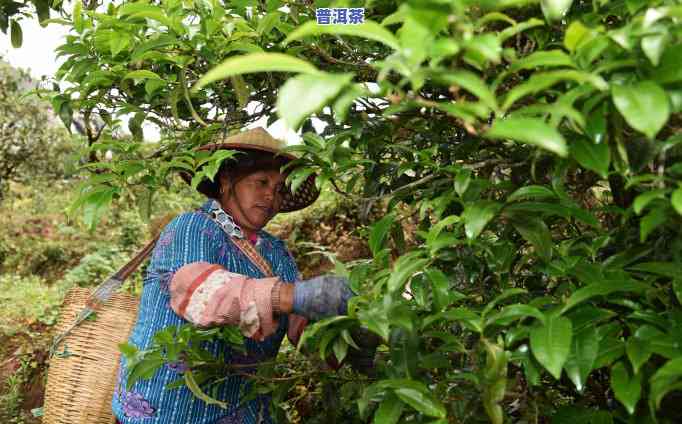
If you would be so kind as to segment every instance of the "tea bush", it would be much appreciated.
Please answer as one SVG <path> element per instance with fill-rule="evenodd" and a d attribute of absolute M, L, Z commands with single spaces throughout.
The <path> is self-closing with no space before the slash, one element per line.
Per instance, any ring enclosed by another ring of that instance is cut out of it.
<path fill-rule="evenodd" d="M 303 344 L 323 357 L 333 353 L 340 361 L 354 349 L 350 331 L 364 325 L 383 340 L 372 377 L 345 380 L 323 368 L 313 375 L 298 368 L 290 379 L 260 386 L 282 400 L 312 379 L 324 387 L 315 394 L 321 405 L 309 420 L 388 423 L 505 422 L 679 422 L 682 375 L 682 249 L 682 179 L 680 123 L 682 75 L 681 2 L 672 0 L 347 1 L 164 0 L 110 2 L 101 10 L 90 10 L 78 1 L 62 22 L 72 31 L 59 51 L 66 59 L 56 77 L 72 84 L 52 98 L 53 106 L 68 125 L 72 111 L 100 115 L 108 124 L 100 139 L 89 144 L 94 174 L 82 188 L 75 206 L 84 208 L 86 222 L 93 228 L 113 202 L 136 190 L 151 205 L 154 194 L 175 172 L 205 166 L 194 181 L 212 176 L 224 156 L 194 153 L 191 149 L 217 133 L 280 117 L 290 127 L 304 129 L 303 143 L 291 149 L 302 154 L 301 165 L 288 179 L 295 189 L 311 172 L 354 201 L 388 201 L 388 212 L 375 222 L 367 236 L 372 258 L 346 267 L 357 294 L 347 317 L 321 322 L 308 329 Z M 317 25 L 315 8 L 365 6 L 363 25 Z M 143 121 L 159 124 L 165 137 L 154 154 L 140 155 Z M 412 243 L 407 245 L 401 223 L 419 218 Z M 113 137 L 127 113 L 132 139 Z M 313 132 L 312 116 L 325 123 L 322 133 Z M 114 153 L 112 161 L 102 161 L 106 148 Z M 186 329 L 186 341 L 201 335 Z M 261 106 L 247 113 L 249 101 Z M 265 380 L 274 370 L 264 366 Z"/>
<path fill-rule="evenodd" d="M 48 101 L 21 96 L 27 91 L 37 85 L 26 72 L 13 68 L 0 59 L 0 199 L 4 198 L 10 182 L 26 181 L 30 178 L 59 179 L 63 177 L 66 171 L 65 162 L 58 159 L 73 147 L 65 130 L 58 126 L 58 121 L 50 111 Z M 2 26 L 2 12 L 0 12 L 0 29 Z"/>

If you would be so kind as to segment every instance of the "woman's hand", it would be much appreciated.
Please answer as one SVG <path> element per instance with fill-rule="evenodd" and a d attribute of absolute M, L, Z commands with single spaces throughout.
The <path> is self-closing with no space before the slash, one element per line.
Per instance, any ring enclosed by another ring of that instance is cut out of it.
<path fill-rule="evenodd" d="M 313 278 L 296 283 L 293 288 L 293 302 L 292 307 L 293 313 L 304 316 L 306 318 L 313 321 L 332 316 L 343 315 L 347 314 L 347 303 L 350 298 L 354 296 L 349 286 L 348 278 L 330 275 Z"/>

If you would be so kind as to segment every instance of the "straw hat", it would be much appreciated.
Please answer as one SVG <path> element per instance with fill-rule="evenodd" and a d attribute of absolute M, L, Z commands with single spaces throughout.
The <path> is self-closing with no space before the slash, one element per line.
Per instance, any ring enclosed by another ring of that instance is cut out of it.
<path fill-rule="evenodd" d="M 198 150 L 214 151 L 224 149 L 229 149 L 249 151 L 263 151 L 289 160 L 294 160 L 298 158 L 290 153 L 281 152 L 286 145 L 284 141 L 273 138 L 264 128 L 258 127 L 225 138 L 221 136 L 216 139 L 214 143 L 202 146 Z M 315 174 L 311 174 L 298 188 L 296 193 L 292 193 L 289 186 L 286 186 L 281 205 L 280 212 L 290 212 L 302 209 L 313 203 L 320 194 L 314 184 Z M 205 179 L 197 186 L 197 190 L 208 197 L 217 198 L 219 190 L 219 183 L 217 177 L 212 181 Z M 190 183 L 192 178 L 190 173 L 184 172 L 180 174 L 186 182 Z M 239 161 L 239 154 L 233 159 Z"/>

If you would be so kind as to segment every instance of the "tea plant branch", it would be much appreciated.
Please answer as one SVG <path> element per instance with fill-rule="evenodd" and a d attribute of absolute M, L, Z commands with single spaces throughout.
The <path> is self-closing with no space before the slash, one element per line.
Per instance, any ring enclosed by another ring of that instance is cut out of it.
<path fill-rule="evenodd" d="M 205 127 L 209 126 L 199 115 L 194 108 L 191 101 L 186 81 L 186 72 L 185 68 L 181 68 L 179 74 L 179 81 L 182 87 L 183 95 L 185 101 L 188 107 L 193 118 L 200 124 Z"/>
<path fill-rule="evenodd" d="M 509 161 L 497 158 L 493 158 L 487 159 L 479 162 L 469 163 L 464 163 L 465 167 L 474 170 L 486 167 L 493 165 L 500 165 L 511 168 L 522 167 L 527 165 L 527 160 L 520 161 L 516 162 L 509 162 Z"/>
<path fill-rule="evenodd" d="M 377 71 L 370 65 L 366 63 L 362 62 L 358 63 L 345 61 L 340 59 L 335 58 L 329 53 L 325 50 L 317 45 L 314 45 L 312 48 L 314 52 L 328 62 L 334 64 L 344 65 L 371 70 L 373 73 L 377 74 Z M 372 81 L 376 80 L 376 75 L 372 77 L 368 77 L 369 80 Z"/>
<path fill-rule="evenodd" d="M 350 197 L 356 200 L 365 201 L 373 201 L 380 200 L 394 196 L 428 183 L 439 177 L 439 174 L 431 174 L 400 187 L 388 193 L 380 195 L 367 197 L 357 195 L 341 190 L 336 183 L 334 179 L 330 179 L 331 182 L 336 192 L 347 197 Z"/>

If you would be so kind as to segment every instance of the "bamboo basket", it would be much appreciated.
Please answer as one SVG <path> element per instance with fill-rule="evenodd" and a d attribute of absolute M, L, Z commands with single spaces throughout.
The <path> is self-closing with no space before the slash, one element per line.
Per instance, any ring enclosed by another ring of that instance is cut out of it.
<path fill-rule="evenodd" d="M 120 356 L 118 345 L 126 341 L 136 320 L 139 301 L 136 297 L 123 293 L 115 293 L 107 303 L 98 309 L 95 319 L 82 322 L 58 347 L 58 352 L 66 353 L 53 356 L 50 361 L 45 394 L 43 424 L 73 424 L 77 423 L 98 424 L 111 424 L 116 422 L 110 407 L 117 375 Z M 77 315 L 85 306 L 92 290 L 81 288 L 73 288 L 67 293 L 56 328 L 56 334 L 62 333 L 74 320 Z"/>

